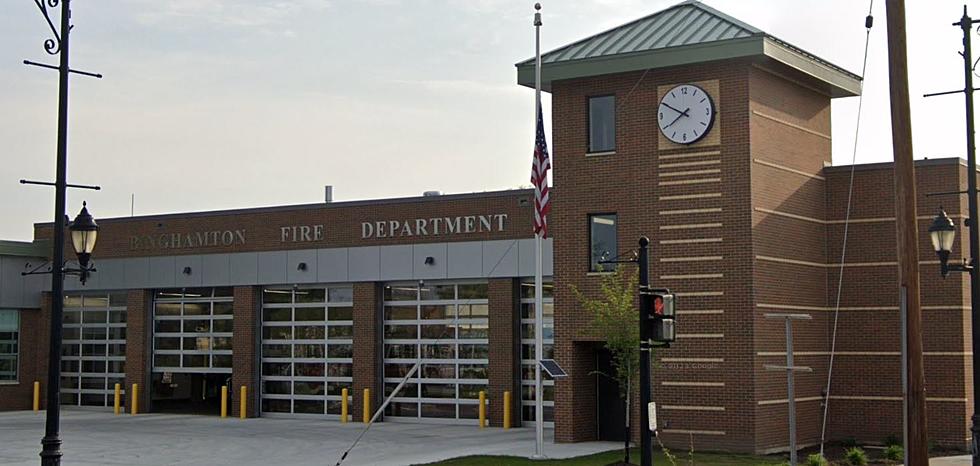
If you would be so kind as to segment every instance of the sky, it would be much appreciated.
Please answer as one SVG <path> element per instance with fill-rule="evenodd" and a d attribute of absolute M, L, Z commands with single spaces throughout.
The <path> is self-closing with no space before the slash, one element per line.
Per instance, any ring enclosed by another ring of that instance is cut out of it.
<path fill-rule="evenodd" d="M 71 68 L 103 74 L 105 78 L 71 77 L 68 172 L 70 183 L 101 185 L 102 191 L 69 190 L 66 212 L 73 217 L 86 199 L 95 218 L 323 202 L 323 185 L 333 185 L 335 201 L 414 196 L 431 189 L 451 194 L 528 187 L 533 139 L 533 90 L 516 85 L 515 63 L 534 56 L 533 0 L 72 0 Z M 4 0 L 0 13 L 0 200 L 0 239 L 31 241 L 34 223 L 53 221 L 53 188 L 19 185 L 18 179 L 53 180 L 55 171 L 58 72 L 22 65 L 23 60 L 57 63 L 42 47 L 51 32 L 33 0 Z M 961 1 L 906 1 L 914 157 L 965 157 L 965 124 L 962 94 L 924 99 L 923 93 L 962 89 L 961 29 L 950 25 L 963 15 Z M 704 3 L 848 70 L 861 74 L 868 0 L 708 0 Z M 547 51 L 673 5 L 679 0 L 543 0 L 542 50 Z M 892 160 L 884 0 L 874 2 L 863 115 L 856 153 L 858 164 Z M 833 164 L 849 164 L 854 156 L 857 98 L 844 98 L 832 101 Z M 550 97 L 543 99 L 550 143 Z M 971 2 L 976 16 L 980 16 L 980 2 Z"/>

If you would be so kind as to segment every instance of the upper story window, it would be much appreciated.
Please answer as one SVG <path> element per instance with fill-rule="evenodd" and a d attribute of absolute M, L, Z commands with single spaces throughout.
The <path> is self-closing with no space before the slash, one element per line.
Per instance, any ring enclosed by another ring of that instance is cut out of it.
<path fill-rule="evenodd" d="M 617 250 L 617 214 L 598 214 L 589 216 L 590 240 L 590 271 L 608 271 L 615 270 L 615 264 L 611 263 L 607 263 L 601 264 L 600 261 L 611 260 L 615 259 L 618 255 Z"/>
<path fill-rule="evenodd" d="M 607 152 L 615 151 L 615 95 L 607 95 L 605 96 L 589 97 L 589 132 L 588 153 Z"/>
<path fill-rule="evenodd" d="M 0 310 L 0 383 L 7 382 L 17 382 L 19 340 L 19 311 L 15 310 Z"/>

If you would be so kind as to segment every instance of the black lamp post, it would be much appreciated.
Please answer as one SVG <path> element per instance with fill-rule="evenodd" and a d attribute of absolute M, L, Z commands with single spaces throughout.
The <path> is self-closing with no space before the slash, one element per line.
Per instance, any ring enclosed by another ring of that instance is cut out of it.
<path fill-rule="evenodd" d="M 78 260 L 79 268 L 66 267 L 64 261 L 64 229 L 65 215 L 58 216 L 55 226 L 53 252 L 53 265 L 50 272 L 52 276 L 51 330 L 50 337 L 45 436 L 42 440 L 42 466 L 59 465 L 62 455 L 60 433 L 60 389 L 63 324 L 64 276 L 69 274 L 78 275 L 81 283 L 85 283 L 90 273 L 96 270 L 89 262 L 96 243 L 99 228 L 83 201 L 83 208 L 68 227 L 73 248 Z M 63 206 L 63 193 L 59 205 Z M 27 274 L 40 272 L 27 272 Z"/>

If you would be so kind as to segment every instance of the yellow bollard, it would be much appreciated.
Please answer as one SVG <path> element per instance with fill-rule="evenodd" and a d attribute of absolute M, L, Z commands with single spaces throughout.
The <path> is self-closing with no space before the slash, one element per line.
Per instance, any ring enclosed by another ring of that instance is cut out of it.
<path fill-rule="evenodd" d="M 365 388 L 363 392 L 363 410 L 362 421 L 366 424 L 370 422 L 371 414 L 371 410 L 370 389 Z"/>
<path fill-rule="evenodd" d="M 33 409 L 35 413 L 39 412 L 40 404 L 40 381 L 35 381 L 33 385 Z"/>
<path fill-rule="evenodd" d="M 131 415 L 135 415 L 138 414 L 138 384 L 132 384 L 131 395 L 131 408 L 130 406 Z"/>
<path fill-rule="evenodd" d="M 341 396 L 342 400 L 341 413 L 341 423 L 348 423 L 348 402 L 349 392 L 347 388 L 343 388 Z"/>
<path fill-rule="evenodd" d="M 504 402 L 503 411 L 503 428 L 508 430 L 511 426 L 511 391 L 505 391 L 503 395 Z"/>
<path fill-rule="evenodd" d="M 242 385 L 240 389 L 239 417 L 241 419 L 246 419 L 247 399 L 247 389 L 245 385 Z"/>
<path fill-rule="evenodd" d="M 227 418 L 228 396 L 228 386 L 222 386 L 221 391 L 221 409 L 220 414 L 221 418 Z"/>
<path fill-rule="evenodd" d="M 479 426 L 482 430 L 485 426 L 486 420 L 486 398 L 485 391 L 479 391 Z"/>
<path fill-rule="evenodd" d="M 121 385 L 117 382 L 114 386 L 114 415 L 120 415 L 121 397 Z"/>

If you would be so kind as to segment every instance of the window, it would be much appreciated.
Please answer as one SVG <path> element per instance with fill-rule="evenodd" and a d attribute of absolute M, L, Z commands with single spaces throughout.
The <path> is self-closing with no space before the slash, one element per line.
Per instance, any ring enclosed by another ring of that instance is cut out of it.
<path fill-rule="evenodd" d="M 600 261 L 616 259 L 617 255 L 617 232 L 616 228 L 617 220 L 617 214 L 599 214 L 589 216 L 590 240 L 590 254 L 591 258 L 590 267 L 590 271 L 615 270 L 615 264 L 609 263 L 601 264 Z"/>
<path fill-rule="evenodd" d="M 589 98 L 589 153 L 606 152 L 615 151 L 615 96 L 611 95 L 606 96 L 592 97 Z"/>
<path fill-rule="evenodd" d="M 0 310 L 0 382 L 17 382 L 18 354 L 19 332 L 19 312 L 16 310 Z"/>

